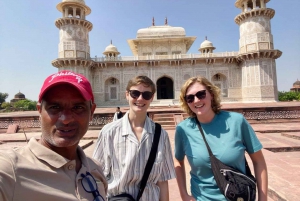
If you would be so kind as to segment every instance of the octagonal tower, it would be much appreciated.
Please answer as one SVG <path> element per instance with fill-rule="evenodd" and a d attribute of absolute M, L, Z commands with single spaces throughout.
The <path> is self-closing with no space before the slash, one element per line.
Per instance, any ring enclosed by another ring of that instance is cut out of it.
<path fill-rule="evenodd" d="M 90 77 L 89 71 L 93 61 L 90 58 L 89 33 L 92 29 L 93 26 L 92 23 L 86 20 L 86 16 L 91 13 L 91 9 L 86 5 L 84 0 L 62 0 L 62 2 L 57 5 L 57 9 L 62 13 L 62 17 L 56 20 L 55 23 L 56 26 L 59 30 L 59 38 L 60 40 L 58 48 L 59 50 L 58 59 L 52 61 L 52 65 L 58 68 L 58 70 L 70 70 L 84 75 Z"/>
<path fill-rule="evenodd" d="M 271 0 L 236 0 L 235 6 L 241 9 L 241 13 L 235 18 L 235 22 L 239 25 L 240 29 L 239 50 L 238 59 L 240 62 L 241 72 L 243 80 L 242 83 L 242 97 L 245 102 L 262 101 L 278 101 L 278 94 L 276 74 L 276 65 L 275 60 L 281 56 L 282 52 L 274 49 L 273 38 L 271 31 L 271 20 L 275 14 L 274 10 L 265 6 Z"/>

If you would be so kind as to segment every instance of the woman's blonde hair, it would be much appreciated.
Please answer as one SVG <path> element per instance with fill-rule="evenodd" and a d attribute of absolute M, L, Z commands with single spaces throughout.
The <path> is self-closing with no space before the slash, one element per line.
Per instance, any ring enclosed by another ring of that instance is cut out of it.
<path fill-rule="evenodd" d="M 195 83 L 197 82 L 205 87 L 207 91 L 208 92 L 212 95 L 212 99 L 211 104 L 212 109 L 216 114 L 220 112 L 221 107 L 220 90 L 218 87 L 213 84 L 207 79 L 204 77 L 199 76 L 197 77 L 193 77 L 188 79 L 183 85 L 181 89 L 180 98 L 179 102 L 180 106 L 184 112 L 186 112 L 189 116 L 194 117 L 196 116 L 194 112 L 189 108 L 188 104 L 185 99 L 186 93 L 189 87 Z"/>
<path fill-rule="evenodd" d="M 142 84 L 147 87 L 150 87 L 151 88 L 151 92 L 153 92 L 153 95 L 156 91 L 156 87 L 152 80 L 149 77 L 145 76 L 137 76 L 133 78 L 128 82 L 126 89 L 126 91 L 129 91 L 132 86 L 136 86 L 140 84 Z"/>

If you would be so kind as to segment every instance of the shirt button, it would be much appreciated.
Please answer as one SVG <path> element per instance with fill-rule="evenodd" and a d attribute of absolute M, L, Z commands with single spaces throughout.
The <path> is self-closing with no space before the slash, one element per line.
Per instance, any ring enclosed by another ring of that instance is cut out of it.
<path fill-rule="evenodd" d="M 68 168 L 70 170 L 72 170 L 74 167 L 74 165 L 69 165 Z"/>

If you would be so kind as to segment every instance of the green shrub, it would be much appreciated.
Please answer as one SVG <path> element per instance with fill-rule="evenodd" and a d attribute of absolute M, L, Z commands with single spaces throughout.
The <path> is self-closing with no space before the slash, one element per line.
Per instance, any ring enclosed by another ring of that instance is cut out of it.
<path fill-rule="evenodd" d="M 22 110 L 26 111 L 30 110 L 33 111 L 31 110 L 36 110 L 36 106 L 37 102 L 36 101 L 32 101 L 27 99 L 23 100 L 20 100 L 14 103 L 13 106 L 14 108 L 18 110 Z"/>
<path fill-rule="evenodd" d="M 278 93 L 278 97 L 279 101 L 291 101 L 296 100 L 300 101 L 300 92 L 296 92 L 292 91 L 286 92 L 283 91 Z"/>
<path fill-rule="evenodd" d="M 3 102 L 1 105 L 1 107 L 7 110 L 11 107 L 11 104 L 8 102 Z"/>

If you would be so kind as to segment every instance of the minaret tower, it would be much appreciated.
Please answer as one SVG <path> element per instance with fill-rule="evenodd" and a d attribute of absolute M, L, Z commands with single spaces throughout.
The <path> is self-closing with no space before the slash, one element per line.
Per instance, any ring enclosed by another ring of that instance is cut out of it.
<path fill-rule="evenodd" d="M 278 101 L 278 96 L 276 66 L 275 60 L 281 56 L 282 52 L 279 50 L 275 50 L 273 44 L 273 37 L 271 31 L 271 20 L 275 14 L 274 10 L 265 6 L 271 0 L 237 0 L 235 4 L 236 7 L 241 9 L 241 13 L 235 18 L 235 22 L 239 25 L 240 29 L 239 50 L 238 59 L 240 62 L 242 81 L 242 92 L 243 101 L 247 102 L 260 101 Z"/>
<path fill-rule="evenodd" d="M 62 13 L 62 17 L 56 20 L 55 23 L 56 26 L 59 30 L 59 36 L 60 40 L 58 49 L 59 49 L 58 59 L 52 61 L 52 65 L 58 68 L 58 70 L 70 70 L 84 75 L 90 78 L 90 68 L 93 62 L 90 58 L 89 33 L 92 29 L 93 26 L 92 23 L 86 20 L 86 16 L 91 13 L 91 9 L 86 5 L 84 0 L 62 0 L 62 2 L 57 5 L 57 9 Z"/>

